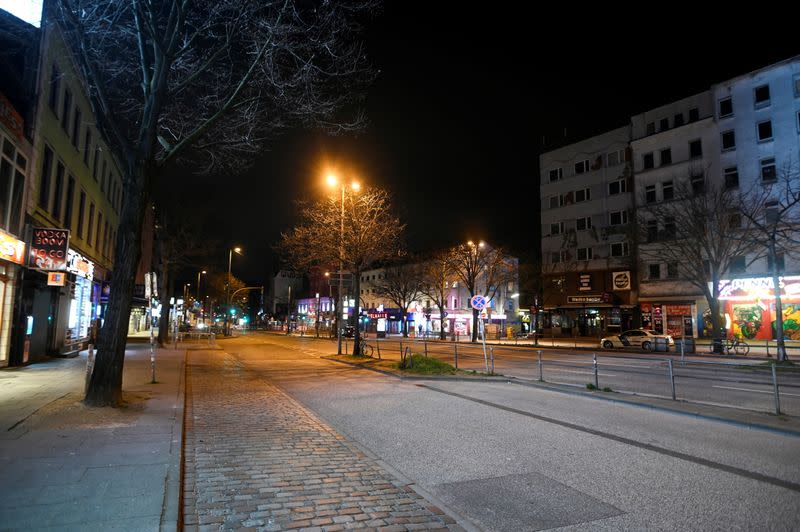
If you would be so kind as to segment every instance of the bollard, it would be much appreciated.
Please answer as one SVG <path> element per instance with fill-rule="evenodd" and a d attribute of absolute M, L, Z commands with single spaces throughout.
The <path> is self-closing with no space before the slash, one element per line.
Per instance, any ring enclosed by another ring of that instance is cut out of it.
<path fill-rule="evenodd" d="M 493 346 L 490 346 L 491 367 L 491 373 L 493 376 L 494 372 L 494 363 L 493 350 Z"/>
<path fill-rule="evenodd" d="M 669 372 L 669 376 L 671 383 L 671 388 L 672 400 L 676 400 L 675 382 L 674 375 L 672 359 L 667 359 Z"/>
<path fill-rule="evenodd" d="M 776 367 L 775 364 L 771 364 L 774 393 L 775 409 L 775 415 L 781 415 L 780 408 L 779 389 L 777 379 Z"/>
<path fill-rule="evenodd" d="M 685 366 L 685 338 L 681 338 L 681 366 Z"/>
<path fill-rule="evenodd" d="M 348 353 L 349 348 L 348 347 L 348 341 L 345 337 L 345 347 L 344 354 L 347 355 Z"/>
<path fill-rule="evenodd" d="M 543 380 L 543 372 L 542 353 L 540 349 L 538 352 L 538 356 L 539 376 L 539 381 L 542 382 Z"/>
<path fill-rule="evenodd" d="M 94 360 L 94 353 L 93 344 L 88 344 L 88 349 L 86 371 L 85 382 L 84 395 L 88 390 L 89 384 L 93 370 Z"/>
<path fill-rule="evenodd" d="M 457 342 L 453 344 L 454 346 L 454 359 L 455 365 L 454 363 L 455 369 L 458 369 L 458 361 Z"/>
<path fill-rule="evenodd" d="M 594 373 L 595 387 L 598 391 L 599 389 L 598 368 L 596 354 L 593 354 L 593 363 Z"/>
<path fill-rule="evenodd" d="M 378 357 L 380 361 L 383 358 L 381 357 L 380 344 L 381 342 L 377 339 L 376 338 L 376 342 Z"/>
<path fill-rule="evenodd" d="M 429 357 L 428 356 L 427 340 L 424 338 L 423 338 L 424 346 L 425 357 Z"/>

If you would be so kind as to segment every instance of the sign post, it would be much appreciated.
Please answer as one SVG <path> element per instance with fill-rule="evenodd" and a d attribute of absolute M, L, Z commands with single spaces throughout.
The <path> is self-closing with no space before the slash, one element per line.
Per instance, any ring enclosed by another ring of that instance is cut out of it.
<path fill-rule="evenodd" d="M 471 307 L 479 311 L 483 311 L 488 303 L 487 299 L 482 295 L 478 294 L 473 296 L 470 300 Z M 480 324 L 483 348 L 485 367 L 487 375 L 489 371 L 488 366 L 488 360 L 486 348 L 485 330 L 485 326 L 483 319 L 479 319 L 479 324 Z"/>

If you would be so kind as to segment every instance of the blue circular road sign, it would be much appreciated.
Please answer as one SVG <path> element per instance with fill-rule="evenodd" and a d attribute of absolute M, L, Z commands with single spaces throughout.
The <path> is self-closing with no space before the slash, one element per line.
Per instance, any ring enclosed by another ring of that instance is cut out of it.
<path fill-rule="evenodd" d="M 482 295 L 474 295 L 470 300 L 471 307 L 478 310 L 483 310 L 487 303 L 486 298 Z"/>

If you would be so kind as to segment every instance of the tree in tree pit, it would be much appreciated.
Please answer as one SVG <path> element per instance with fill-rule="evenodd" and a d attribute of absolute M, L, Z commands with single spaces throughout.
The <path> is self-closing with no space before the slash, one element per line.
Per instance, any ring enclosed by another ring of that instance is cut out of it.
<path fill-rule="evenodd" d="M 449 250 L 444 250 L 435 253 L 427 260 L 420 265 L 421 277 L 421 292 L 432 300 L 439 311 L 440 321 L 440 327 L 439 336 L 443 341 L 446 337 L 446 318 L 447 298 L 456 275 L 452 262 L 452 255 Z"/>
<path fill-rule="evenodd" d="M 360 125 L 358 119 L 343 119 L 336 112 L 353 108 L 364 84 L 373 78 L 360 44 L 353 39 L 360 29 L 357 21 L 374 6 L 370 1 L 315 2 L 254 0 L 169 0 L 54 0 L 44 22 L 60 24 L 85 81 L 98 128 L 109 142 L 123 169 L 124 199 L 116 245 L 110 302 L 100 336 L 97 360 L 85 400 L 90 405 L 114 405 L 120 401 L 125 342 L 136 267 L 139 260 L 142 216 L 154 187 L 167 177 L 170 164 L 183 161 L 185 165 L 203 171 L 224 169 L 234 171 L 245 167 L 268 139 L 285 128 L 297 125 L 321 125 L 336 131 Z"/>
<path fill-rule="evenodd" d="M 408 309 L 413 302 L 417 300 L 422 293 L 422 279 L 420 266 L 416 264 L 408 264 L 404 265 L 393 265 L 386 267 L 382 278 L 373 282 L 373 286 L 376 294 L 388 299 L 403 311 L 403 336 L 408 338 L 408 324 L 407 315 Z"/>
<path fill-rule="evenodd" d="M 322 266 L 339 263 L 340 259 L 343 267 L 352 277 L 352 294 L 360 295 L 360 283 L 361 273 L 373 265 L 396 257 L 401 254 L 400 237 L 405 227 L 392 213 L 388 194 L 382 189 L 361 187 L 360 192 L 350 191 L 344 195 L 344 210 L 338 194 L 311 203 L 301 204 L 300 215 L 301 223 L 289 232 L 283 234 L 278 248 L 293 268 L 299 271 L 306 271 L 315 266 Z M 360 330 L 355 326 L 354 352 L 359 352 Z M 350 319 L 357 325 L 357 311 Z"/>

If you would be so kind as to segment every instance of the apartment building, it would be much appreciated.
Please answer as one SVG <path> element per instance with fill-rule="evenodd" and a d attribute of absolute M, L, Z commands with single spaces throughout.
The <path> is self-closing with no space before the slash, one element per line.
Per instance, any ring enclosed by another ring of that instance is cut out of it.
<path fill-rule="evenodd" d="M 631 127 L 625 126 L 591 138 L 544 153 L 540 156 L 541 196 L 543 303 L 544 313 L 542 317 L 543 333 L 548 336 L 575 335 L 586 336 L 629 329 L 636 320 L 637 286 L 632 234 L 634 207 L 630 143 Z"/>

